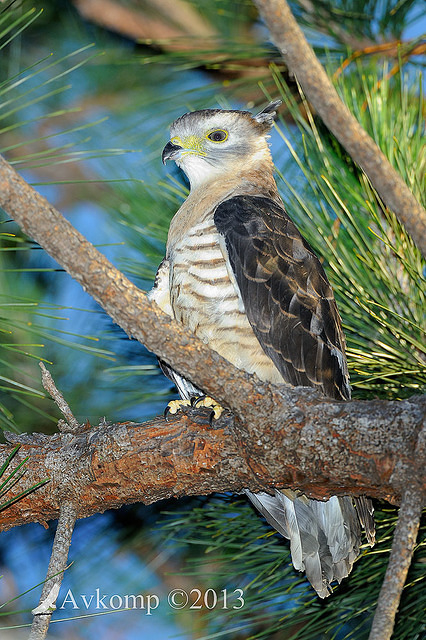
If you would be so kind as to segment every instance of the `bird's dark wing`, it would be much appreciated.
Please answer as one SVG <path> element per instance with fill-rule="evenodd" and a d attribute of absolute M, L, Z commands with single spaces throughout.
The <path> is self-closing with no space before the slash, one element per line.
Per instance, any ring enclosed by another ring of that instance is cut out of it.
<path fill-rule="evenodd" d="M 248 319 L 263 349 L 272 360 L 285 380 L 294 385 L 312 386 L 323 392 L 326 396 L 339 399 L 349 399 L 350 391 L 345 353 L 345 343 L 339 315 L 331 287 L 319 260 L 280 204 L 266 197 L 254 196 L 235 196 L 223 202 L 217 207 L 214 218 L 217 229 L 224 238 L 228 255 L 242 298 Z"/>

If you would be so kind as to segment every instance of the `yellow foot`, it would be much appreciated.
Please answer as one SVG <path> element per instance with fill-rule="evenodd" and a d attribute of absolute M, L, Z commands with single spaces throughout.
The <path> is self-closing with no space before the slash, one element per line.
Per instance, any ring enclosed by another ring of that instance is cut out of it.
<path fill-rule="evenodd" d="M 217 420 L 222 414 L 226 410 L 222 406 L 217 403 L 214 399 L 208 396 L 200 396 L 200 397 L 192 399 L 192 406 L 196 407 L 202 407 L 211 408 L 212 410 L 210 418 L 210 422 L 214 419 Z"/>
<path fill-rule="evenodd" d="M 181 409 L 183 407 L 187 406 L 191 406 L 192 404 L 191 400 L 181 399 L 179 400 L 174 400 L 168 403 L 168 404 L 164 412 L 164 417 L 167 418 L 168 414 L 174 414 L 178 413 Z"/>
<path fill-rule="evenodd" d="M 164 416 L 166 419 L 169 414 L 176 414 L 184 407 L 191 406 L 195 408 L 201 408 L 205 407 L 211 409 L 210 419 L 209 420 L 211 424 L 213 420 L 217 420 L 221 415 L 226 410 L 212 398 L 208 396 L 201 396 L 197 397 L 192 397 L 189 401 L 189 399 L 174 400 L 169 402 L 164 412 Z"/>

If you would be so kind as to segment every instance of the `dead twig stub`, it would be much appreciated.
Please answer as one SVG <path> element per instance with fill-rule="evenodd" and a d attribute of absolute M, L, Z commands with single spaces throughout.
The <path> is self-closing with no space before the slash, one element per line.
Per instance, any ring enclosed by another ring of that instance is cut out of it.
<path fill-rule="evenodd" d="M 45 390 L 47 391 L 54 401 L 63 415 L 69 428 L 67 429 L 63 422 L 60 425 L 60 431 L 78 431 L 80 428 L 80 424 L 74 416 L 68 404 L 62 394 L 57 388 L 51 374 L 41 361 L 39 364 L 42 372 L 42 383 Z"/>

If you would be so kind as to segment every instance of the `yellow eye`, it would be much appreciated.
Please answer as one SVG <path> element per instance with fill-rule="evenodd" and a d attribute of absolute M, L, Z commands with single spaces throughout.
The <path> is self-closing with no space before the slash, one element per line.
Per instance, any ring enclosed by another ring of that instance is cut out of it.
<path fill-rule="evenodd" d="M 206 136 L 208 139 L 216 143 L 224 142 L 228 137 L 228 132 L 224 130 L 220 129 L 211 132 Z"/>
<path fill-rule="evenodd" d="M 173 145 L 180 146 L 182 145 L 181 140 L 179 137 L 175 136 L 170 141 Z"/>

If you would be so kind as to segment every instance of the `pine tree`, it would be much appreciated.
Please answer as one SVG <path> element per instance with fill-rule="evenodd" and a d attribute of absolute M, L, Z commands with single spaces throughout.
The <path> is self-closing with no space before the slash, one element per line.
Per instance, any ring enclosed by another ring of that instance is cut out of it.
<path fill-rule="evenodd" d="M 280 186 L 289 213 L 320 256 L 332 284 L 344 324 L 354 398 L 403 399 L 422 392 L 426 380 L 424 318 L 425 265 L 420 252 L 394 214 L 388 211 L 364 174 L 320 120 L 264 34 L 252 33 L 257 14 L 250 3 L 188 3 L 189 15 L 201 17 L 211 35 L 200 43 L 189 28 L 174 39 L 159 37 L 168 25 L 165 15 L 158 19 L 157 49 L 117 47 L 114 40 L 97 26 L 95 55 L 105 48 L 107 62 L 100 67 L 100 59 L 85 50 L 86 37 L 76 12 L 48 3 L 47 18 L 25 2 L 0 13 L 4 53 L 0 113 L 3 141 L 0 152 L 33 177 L 64 161 L 85 160 L 96 155 L 106 159 L 91 172 L 115 179 L 114 157 L 126 149 L 108 149 L 102 141 L 104 122 L 94 127 L 95 144 L 83 138 L 90 121 L 77 123 L 62 96 L 65 74 L 85 63 L 86 77 L 97 89 L 89 96 L 98 109 L 105 95 L 118 120 L 123 147 L 139 148 L 144 137 L 157 158 L 169 122 L 186 110 L 209 106 L 250 105 L 281 96 L 285 105 L 276 126 L 276 140 L 290 153 L 275 154 Z M 371 550 L 366 548 L 348 580 L 325 602 L 319 602 L 302 577 L 293 572 L 286 543 L 257 517 L 245 500 L 227 494 L 185 501 L 161 517 L 156 526 L 166 545 L 175 544 L 186 561 L 181 573 L 188 573 L 200 589 L 244 589 L 244 607 L 202 612 L 200 638 L 298 638 L 302 639 L 367 638 L 390 548 L 398 510 L 384 503 L 375 504 L 378 544 Z M 420 2 L 300 2 L 291 5 L 346 104 L 404 179 L 416 197 L 421 201 L 424 170 L 423 106 L 419 55 L 423 50 L 420 34 L 410 38 L 405 33 L 421 12 Z M 52 411 L 38 382 L 37 359 L 59 360 L 57 346 L 69 338 L 56 322 L 59 305 L 47 297 L 47 270 L 59 275 L 24 236 L 3 217 L 1 250 L 0 377 L 3 393 L 0 403 L 1 427 L 27 430 L 37 412 L 39 429 L 47 431 Z M 126 272 L 148 285 L 162 256 L 169 220 L 187 191 L 181 176 L 158 180 L 158 170 L 151 163 L 151 154 L 146 154 L 143 181 L 104 182 L 99 194 L 84 181 L 84 170 L 72 174 L 73 189 L 83 189 L 109 212 L 113 234 L 125 239 L 130 252 L 123 263 Z M 143 364 L 130 355 L 132 347 L 119 348 L 120 338 L 106 322 L 107 332 L 92 325 L 86 335 L 73 340 L 62 379 L 71 365 L 76 343 L 83 352 L 103 357 L 87 359 L 91 378 L 101 377 L 99 388 L 112 393 L 119 386 L 125 389 L 128 407 L 141 401 L 139 376 L 151 374 L 145 394 L 146 414 L 157 411 L 173 391 L 153 375 L 155 359 L 137 350 Z M 419 640 L 424 632 L 424 592 L 425 528 L 423 524 L 399 611 L 394 639 Z M 73 38 L 84 43 L 70 54 L 57 40 L 54 61 L 29 62 L 35 48 L 29 34 L 41 34 L 59 18 L 72 25 Z M 201 68 L 211 74 L 200 88 L 183 91 L 169 82 L 171 74 L 190 83 L 188 70 Z M 68 398 L 78 414 L 86 414 L 88 398 L 78 381 L 70 385 Z M 133 77 L 143 69 L 148 77 L 162 79 L 142 96 Z M 133 123 L 141 124 L 140 111 L 155 121 L 155 134 L 144 129 L 136 135 Z M 60 132 L 52 128 L 47 136 L 35 131 L 35 122 L 50 123 L 60 116 Z M 118 357 L 120 365 L 104 376 L 104 359 Z M 124 418 L 125 405 L 112 417 Z M 59 133 L 65 134 L 60 143 L 55 142 Z M 111 72 L 117 82 L 111 87 Z M 100 347 L 90 346 L 100 338 Z"/>

